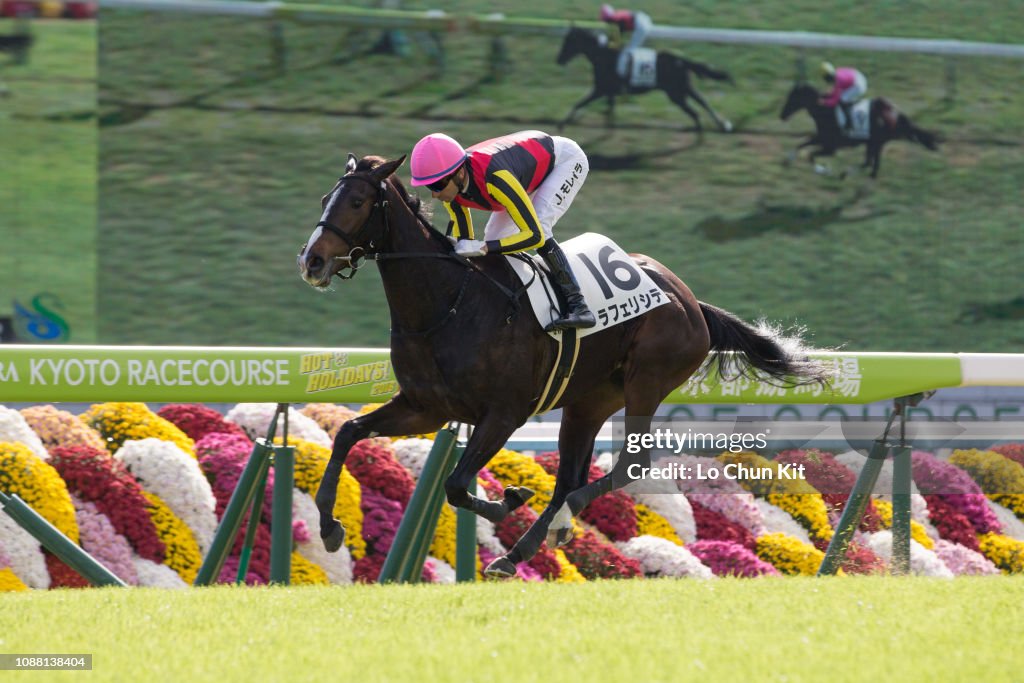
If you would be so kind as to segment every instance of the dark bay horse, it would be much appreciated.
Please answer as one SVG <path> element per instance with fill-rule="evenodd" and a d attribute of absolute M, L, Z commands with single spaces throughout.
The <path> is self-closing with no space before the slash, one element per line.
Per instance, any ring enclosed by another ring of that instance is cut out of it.
<path fill-rule="evenodd" d="M 367 437 L 429 433 L 454 420 L 475 426 L 461 459 L 444 485 L 448 502 L 497 522 L 533 495 L 529 490 L 510 487 L 501 502 L 474 497 L 476 475 L 532 414 L 556 356 L 556 342 L 543 331 L 528 305 L 516 315 L 508 291 L 520 283 L 504 257 L 496 254 L 470 260 L 455 255 L 449 241 L 432 227 L 419 202 L 394 174 L 406 157 L 390 161 L 371 156 L 358 160 L 350 155 L 346 172 L 323 198 L 321 220 L 297 258 L 301 277 L 314 288 L 327 288 L 333 276 L 352 277 L 364 259 L 376 259 L 391 313 L 391 361 L 401 390 L 379 409 L 346 422 L 336 435 L 331 456 L 316 496 L 321 536 L 329 552 L 340 548 L 345 531 L 333 516 L 339 477 L 348 452 L 355 443 Z M 631 255 L 632 262 L 616 262 L 616 269 L 644 269 L 669 301 L 621 324 L 584 337 L 570 382 L 557 406 L 563 409 L 559 441 L 560 462 L 550 505 L 505 557 L 496 559 L 487 569 L 491 575 L 512 576 L 517 562 L 531 559 L 545 539 L 559 544 L 571 539 L 571 519 L 596 497 L 628 483 L 627 465 L 650 463 L 649 452 L 621 456 L 611 474 L 588 485 L 588 471 L 596 435 L 608 418 L 625 406 L 627 433 L 647 433 L 660 402 L 701 368 L 707 359 L 720 358 L 719 374 L 753 376 L 791 385 L 824 380 L 824 370 L 768 327 L 755 328 L 723 310 L 698 301 L 684 283 L 657 261 L 642 255 Z M 559 523 L 550 524 L 565 503 Z"/>
<path fill-rule="evenodd" d="M 813 119 L 816 129 L 813 135 L 798 146 L 796 150 L 813 145 L 817 148 L 811 151 L 810 160 L 820 173 L 824 169 L 815 163 L 818 156 L 832 156 L 839 148 L 852 147 L 864 144 L 867 149 L 862 167 L 871 167 L 871 178 L 877 177 L 882 149 L 891 140 L 906 140 L 919 143 L 930 150 L 937 150 L 938 137 L 932 133 L 917 127 L 886 98 L 879 97 L 871 100 L 869 112 L 869 137 L 865 139 L 852 138 L 844 134 L 837 123 L 835 110 L 820 103 L 821 95 L 811 84 L 799 83 L 792 88 L 779 117 L 784 121 L 797 111 L 806 110 Z"/>
<path fill-rule="evenodd" d="M 607 100 L 609 121 L 613 115 L 615 97 L 622 94 L 646 93 L 655 90 L 661 90 L 692 119 L 697 131 L 702 131 L 702 125 L 697 113 L 690 105 L 688 100 L 694 100 L 709 113 L 723 131 L 728 132 L 732 130 L 732 124 L 717 113 L 706 101 L 693 85 L 691 74 L 716 80 L 733 82 L 728 73 L 665 51 L 658 51 L 656 63 L 656 85 L 648 87 L 634 87 L 618 74 L 616 66 L 620 51 L 602 44 L 603 35 L 574 27 L 566 35 L 557 58 L 558 65 L 564 65 L 579 54 L 585 56 L 592 65 L 594 82 L 592 91 L 577 103 L 559 125 L 560 128 L 568 124 L 581 108 L 602 97 Z"/>

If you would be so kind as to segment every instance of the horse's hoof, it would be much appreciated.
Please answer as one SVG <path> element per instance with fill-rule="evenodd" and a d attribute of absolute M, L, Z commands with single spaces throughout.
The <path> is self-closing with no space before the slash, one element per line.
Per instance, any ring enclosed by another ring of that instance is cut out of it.
<path fill-rule="evenodd" d="M 516 566 L 507 557 L 503 556 L 492 561 L 483 572 L 487 577 L 503 578 L 510 578 L 516 575 Z"/>
<path fill-rule="evenodd" d="M 341 547 L 345 539 L 346 533 L 344 528 L 337 520 L 333 520 L 331 525 L 327 529 L 321 530 L 321 537 L 326 551 L 332 553 L 337 552 Z"/>
<path fill-rule="evenodd" d="M 535 495 L 533 490 L 525 487 L 514 486 L 505 488 L 504 498 L 507 504 L 509 513 L 525 503 Z"/>
<path fill-rule="evenodd" d="M 554 549 L 563 546 L 573 539 L 572 527 L 562 527 L 564 528 L 549 529 L 546 537 L 546 541 L 549 549 Z"/>
<path fill-rule="evenodd" d="M 733 131 L 733 125 L 730 120 L 725 120 L 722 125 L 722 130 L 727 133 Z"/>

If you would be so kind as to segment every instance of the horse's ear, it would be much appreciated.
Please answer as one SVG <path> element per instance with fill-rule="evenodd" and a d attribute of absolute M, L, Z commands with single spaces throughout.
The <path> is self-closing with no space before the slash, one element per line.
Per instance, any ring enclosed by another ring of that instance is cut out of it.
<path fill-rule="evenodd" d="M 404 162 L 406 158 L 405 154 L 396 159 L 383 162 L 371 171 L 371 175 L 378 181 L 382 181 L 391 176 Z"/>
<path fill-rule="evenodd" d="M 354 172 L 356 168 L 357 163 L 357 159 L 353 153 L 349 153 L 345 171 L 347 175 L 348 174 Z"/>

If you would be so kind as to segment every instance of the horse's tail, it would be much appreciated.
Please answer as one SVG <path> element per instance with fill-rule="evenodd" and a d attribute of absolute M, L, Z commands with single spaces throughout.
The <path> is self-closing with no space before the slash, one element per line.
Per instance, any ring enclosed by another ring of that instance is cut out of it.
<path fill-rule="evenodd" d="M 710 350 L 709 361 L 717 361 L 717 374 L 720 379 L 730 380 L 742 377 L 763 380 L 775 385 L 788 387 L 816 383 L 826 386 L 830 377 L 828 370 L 821 362 L 810 359 L 807 355 L 808 348 L 798 336 L 787 336 L 779 329 L 762 320 L 755 327 L 728 312 L 700 301 L 700 306 L 710 332 Z M 705 364 L 705 372 L 711 366 Z M 734 352 L 726 357 L 725 352 Z"/>
<path fill-rule="evenodd" d="M 727 71 L 716 69 L 706 64 L 680 57 L 678 58 L 685 66 L 696 74 L 699 78 L 710 78 L 714 80 L 723 81 L 734 83 L 732 76 Z"/>

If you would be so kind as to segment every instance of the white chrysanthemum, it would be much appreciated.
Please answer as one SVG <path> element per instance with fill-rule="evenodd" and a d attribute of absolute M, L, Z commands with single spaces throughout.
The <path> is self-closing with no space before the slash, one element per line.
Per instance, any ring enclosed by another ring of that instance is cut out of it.
<path fill-rule="evenodd" d="M 50 578 L 42 548 L 39 542 L 4 512 L 0 511 L 0 546 L 10 561 L 10 567 L 14 574 L 29 587 L 35 589 L 48 589 L 50 585 Z"/>
<path fill-rule="evenodd" d="M 428 456 L 433 445 L 433 440 L 418 438 L 395 440 L 393 447 L 397 461 L 410 472 L 415 479 L 419 479 Z"/>
<path fill-rule="evenodd" d="M 336 552 L 330 553 L 325 549 L 321 540 L 317 534 L 311 534 L 311 539 L 305 543 L 296 543 L 296 550 L 301 556 L 322 568 L 332 584 L 351 584 L 353 580 L 353 565 L 348 547 L 344 545 Z M 319 529 L 319 513 L 314 500 L 309 494 L 298 489 L 293 489 L 293 514 L 296 521 L 301 520 L 305 521 L 308 529 Z"/>
<path fill-rule="evenodd" d="M 31 428 L 20 412 L 0 405 L 0 442 L 15 442 L 24 444 L 36 455 L 44 461 L 49 461 L 50 456 L 39 437 Z"/>
<path fill-rule="evenodd" d="M 276 412 L 278 403 L 239 403 L 229 411 L 225 417 L 227 421 L 237 424 L 245 430 L 249 437 L 253 439 L 266 437 L 271 422 Z M 317 422 L 289 406 L 288 411 L 288 436 L 308 441 L 328 448 L 332 447 L 333 441 Z M 276 437 L 282 437 L 283 423 L 279 420 L 275 433 Z"/>
<path fill-rule="evenodd" d="M 445 561 L 435 557 L 431 556 L 427 558 L 427 563 L 432 564 L 435 578 L 434 583 L 441 584 L 456 584 L 456 572 L 454 568 Z"/>
<path fill-rule="evenodd" d="M 986 497 L 985 499 L 989 508 L 996 517 L 1002 528 L 1002 534 L 1011 538 L 1024 541 L 1024 522 L 1017 518 L 1013 512 L 1004 506 L 991 500 Z"/>
<path fill-rule="evenodd" d="M 171 568 L 134 555 L 132 559 L 138 579 L 138 585 L 145 587 L 170 588 L 186 588 L 190 586 Z"/>
<path fill-rule="evenodd" d="M 643 535 L 615 544 L 624 555 L 638 561 L 644 574 L 650 576 L 690 577 L 708 579 L 713 578 L 713 572 L 686 548 L 659 537 Z"/>
<path fill-rule="evenodd" d="M 609 450 L 596 455 L 593 459 L 593 464 L 606 474 L 610 472 L 614 464 L 614 456 Z"/>
<path fill-rule="evenodd" d="M 910 539 L 910 553 L 911 573 L 915 575 L 943 578 L 953 578 L 954 574 L 934 552 L 923 547 L 917 541 Z M 892 531 L 884 530 L 875 533 L 867 534 L 868 546 L 875 554 L 891 566 L 892 558 Z"/>
<path fill-rule="evenodd" d="M 657 480 L 643 481 L 637 480 L 624 487 L 624 491 L 633 497 L 636 502 L 644 505 L 664 518 L 684 543 L 691 543 L 697 541 L 697 532 L 692 507 L 684 494 L 680 493 L 674 482 L 669 480 Z"/>
<path fill-rule="evenodd" d="M 813 545 L 806 530 L 785 511 L 773 505 L 762 499 L 755 498 L 754 503 L 760 510 L 764 526 L 768 533 L 782 533 L 796 538 L 808 545 Z"/>
<path fill-rule="evenodd" d="M 115 453 L 114 458 L 124 464 L 143 488 L 161 498 L 168 506 L 191 530 L 201 550 L 204 555 L 210 546 L 217 526 L 216 501 L 208 481 L 202 472 L 196 459 L 171 442 L 152 438 L 140 440 L 129 440 Z"/>

